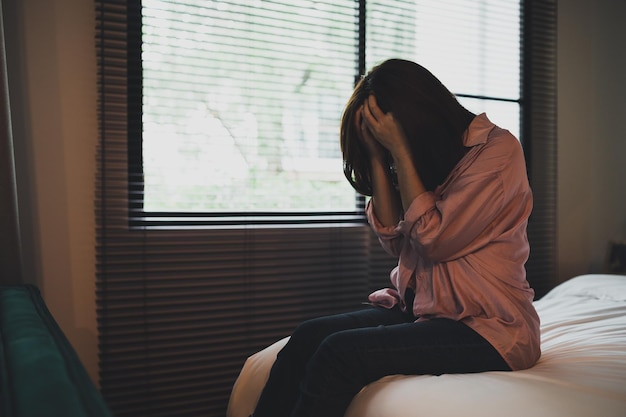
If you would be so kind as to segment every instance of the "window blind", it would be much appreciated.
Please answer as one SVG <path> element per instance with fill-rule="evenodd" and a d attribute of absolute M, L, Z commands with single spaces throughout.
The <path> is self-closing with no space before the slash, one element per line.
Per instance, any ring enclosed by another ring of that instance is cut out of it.
<path fill-rule="evenodd" d="M 142 177 L 129 168 L 141 162 L 141 147 L 136 146 L 137 127 L 142 125 L 136 110 L 142 101 L 137 92 L 137 32 L 142 8 L 139 2 L 97 1 L 97 28 L 100 134 L 97 192 L 97 304 L 100 362 L 100 387 L 116 416 L 179 416 L 192 415 L 223 416 L 232 385 L 245 358 L 262 347 L 289 334 L 297 324 L 307 318 L 359 308 L 373 285 L 380 288 L 387 279 L 384 273 L 378 280 L 371 278 L 370 252 L 380 253 L 378 245 L 372 247 L 369 229 L 361 221 L 332 224 L 315 218 L 307 225 L 262 225 L 221 228 L 174 227 L 168 221 L 137 226 L 130 221 L 139 204 Z"/>
<path fill-rule="evenodd" d="M 370 291 L 388 285 L 388 273 L 396 261 L 385 254 L 367 226 L 348 217 L 332 224 L 328 218 L 314 217 L 307 223 L 257 221 L 267 213 L 249 213 L 250 220 L 209 225 L 201 219 L 205 212 L 195 212 L 197 222 L 177 223 L 178 212 L 160 212 L 149 222 L 134 224 L 131 220 L 143 207 L 144 173 L 132 167 L 142 163 L 143 150 L 136 138 L 141 136 L 144 100 L 141 91 L 141 44 L 136 35 L 141 32 L 142 7 L 138 0 L 98 0 L 96 4 L 100 130 L 97 182 L 97 295 L 100 379 L 100 387 L 115 416 L 224 416 L 231 388 L 245 357 L 291 332 L 296 324 L 307 318 L 358 308 Z M 524 37 L 523 73 L 545 71 L 544 77 L 525 83 L 520 103 L 533 103 L 534 109 L 523 112 L 523 141 L 529 152 L 532 181 L 546 181 L 535 198 L 547 201 L 545 209 L 534 214 L 531 242 L 538 242 L 530 270 L 538 281 L 532 285 L 551 285 L 552 226 L 549 177 L 541 176 L 543 165 L 552 159 L 534 156 L 544 148 L 553 151 L 553 112 L 541 112 L 544 88 L 550 89 L 550 67 L 542 71 L 543 59 L 550 61 L 549 30 L 539 45 Z M 349 3 L 357 11 L 353 45 L 358 48 L 348 66 L 353 72 L 350 82 L 365 69 L 367 38 L 369 47 L 368 67 L 384 57 L 386 47 L 389 54 L 407 53 L 417 45 L 411 22 L 421 13 L 411 1 Z M 549 26 L 554 21 L 553 8 L 533 10 L 534 18 L 523 23 L 524 33 L 534 30 L 534 24 Z M 400 35 L 411 33 L 391 48 L 383 36 L 391 30 Z M 545 52 L 526 59 L 540 45 L 545 45 Z M 535 146 L 535 138 L 546 143 Z M 539 116 L 542 128 L 534 124 Z M 183 17 L 177 25 L 192 18 Z M 355 210 L 362 213 L 362 202 Z"/>
<path fill-rule="evenodd" d="M 325 0 L 305 3 L 286 0 L 255 2 L 236 0 L 193 0 L 179 1 L 143 0 L 141 17 L 143 128 L 143 209 L 147 212 L 239 213 L 298 212 L 356 213 L 356 195 L 343 176 L 338 134 L 342 110 L 352 91 L 358 55 L 358 3 Z"/>
<path fill-rule="evenodd" d="M 459 99 L 462 104 L 475 113 L 486 112 L 493 122 L 511 131 L 516 137 L 520 138 L 520 89 L 521 77 L 520 62 L 522 50 L 521 35 L 521 2 L 517 0 L 443 0 L 435 2 L 427 0 L 404 0 L 397 3 L 392 11 L 386 1 L 367 1 L 367 27 L 366 64 L 368 68 L 390 56 L 394 56 L 418 62 L 438 77 Z"/>
<path fill-rule="evenodd" d="M 530 257 L 526 265 L 528 279 L 539 298 L 546 294 L 556 283 L 556 249 L 557 145 L 556 120 L 557 116 L 556 47 L 556 33 L 557 5 L 555 0 L 548 1 L 528 1 L 525 6 L 523 24 L 525 28 L 523 39 L 524 50 L 522 68 L 525 75 L 522 86 L 523 98 L 525 103 L 522 119 L 523 137 L 528 138 L 523 142 L 527 159 L 530 182 L 533 190 L 534 204 L 528 227 L 528 236 L 531 249 Z"/>

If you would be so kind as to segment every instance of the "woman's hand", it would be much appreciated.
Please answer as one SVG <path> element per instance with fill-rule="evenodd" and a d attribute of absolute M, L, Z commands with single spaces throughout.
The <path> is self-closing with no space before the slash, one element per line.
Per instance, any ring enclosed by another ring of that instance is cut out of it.
<path fill-rule="evenodd" d="M 386 150 L 375 138 L 366 124 L 364 117 L 363 118 L 364 104 L 356 111 L 355 118 L 355 122 L 357 130 L 360 134 L 359 136 L 372 160 L 377 160 L 384 161 L 386 158 Z"/>
<path fill-rule="evenodd" d="M 358 121 L 360 118 L 360 123 L 365 125 L 365 129 L 361 128 L 362 132 L 367 132 L 368 136 L 368 140 L 374 139 L 378 144 L 388 150 L 393 156 L 400 155 L 408 153 L 408 144 L 406 136 L 401 126 L 394 118 L 393 114 L 389 112 L 385 114 L 378 106 L 374 95 L 370 95 L 365 101 L 360 112 L 360 117 L 356 116 Z"/>
<path fill-rule="evenodd" d="M 378 107 L 374 96 L 370 95 L 362 107 L 361 118 L 370 139 L 374 139 L 377 143 L 391 154 L 396 170 L 401 201 L 403 210 L 407 210 L 414 199 L 426 190 L 414 164 L 407 138 L 399 122 L 395 120 L 391 111 L 386 114 Z M 382 210 L 376 210 L 377 215 L 381 215 L 379 211 L 387 215 L 385 225 L 393 219 L 394 208 L 390 210 L 386 208 Z M 377 204 L 390 197 L 389 192 L 381 198 L 375 199 Z M 375 183 L 373 187 L 375 194 L 379 183 Z"/>

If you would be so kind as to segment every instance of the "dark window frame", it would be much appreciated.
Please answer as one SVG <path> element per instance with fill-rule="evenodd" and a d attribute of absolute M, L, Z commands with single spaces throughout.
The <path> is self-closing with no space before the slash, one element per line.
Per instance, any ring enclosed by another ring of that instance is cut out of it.
<path fill-rule="evenodd" d="M 192 212 L 146 212 L 143 205 L 144 185 L 142 133 L 143 126 L 142 115 L 143 98 L 142 91 L 142 64 L 141 55 L 142 47 L 141 0 L 128 0 L 128 18 L 127 22 L 128 46 L 127 72 L 129 81 L 127 89 L 128 99 L 128 146 L 127 150 L 128 168 L 128 196 L 129 224 L 130 228 L 159 227 L 223 227 L 247 225 L 265 226 L 270 225 L 307 225 L 354 223 L 367 223 L 364 211 L 366 198 L 355 193 L 355 206 L 353 211 L 331 212 L 316 211 L 306 212 Z M 358 49 L 356 53 L 355 84 L 366 71 L 366 0 L 359 0 L 358 41 Z M 529 113 L 525 111 L 523 88 L 519 100 L 490 96 L 457 93 L 457 97 L 487 100 L 512 102 L 520 104 L 520 141 L 527 147 L 523 132 L 527 121 L 522 122 L 522 115 Z M 525 85 L 526 68 L 520 63 L 521 84 Z M 520 45 L 524 37 L 524 29 L 522 25 L 520 37 Z M 522 9 L 522 22 L 525 16 Z"/>

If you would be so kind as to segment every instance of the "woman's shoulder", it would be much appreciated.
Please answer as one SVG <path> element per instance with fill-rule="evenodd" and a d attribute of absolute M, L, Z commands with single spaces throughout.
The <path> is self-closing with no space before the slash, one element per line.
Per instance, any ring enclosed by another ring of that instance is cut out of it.
<path fill-rule="evenodd" d="M 481 113 L 475 117 L 466 132 L 464 138 L 464 143 L 470 147 L 478 147 L 482 153 L 486 151 L 490 153 L 496 153 L 500 152 L 504 154 L 508 154 L 522 150 L 521 143 L 509 130 L 502 128 L 491 121 L 485 113 Z"/>
<path fill-rule="evenodd" d="M 483 153 L 487 153 L 493 157 L 498 157 L 506 161 L 515 158 L 523 157 L 523 148 L 521 142 L 508 130 L 495 126 L 490 132 L 487 140 L 484 145 Z"/>
<path fill-rule="evenodd" d="M 518 187 L 528 188 L 526 161 L 522 143 L 509 131 L 496 126 L 491 133 L 484 150 L 486 159 L 491 159 L 495 165 L 491 167 L 499 172 L 499 176 L 507 188 L 518 189 Z"/>
<path fill-rule="evenodd" d="M 500 144 L 502 146 L 521 147 L 521 142 L 508 130 L 504 128 L 494 125 L 494 127 L 489 133 L 487 142 L 492 142 Z"/>

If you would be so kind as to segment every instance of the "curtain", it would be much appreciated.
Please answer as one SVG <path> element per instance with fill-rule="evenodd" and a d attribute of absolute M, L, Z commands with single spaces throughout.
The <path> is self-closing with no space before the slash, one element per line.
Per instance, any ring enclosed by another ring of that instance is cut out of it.
<path fill-rule="evenodd" d="M 17 201 L 16 179 L 11 128 L 10 111 L 4 32 L 2 5 L 0 0 L 0 285 L 9 285 L 21 283 L 22 279 L 21 272 L 21 264 Z"/>

